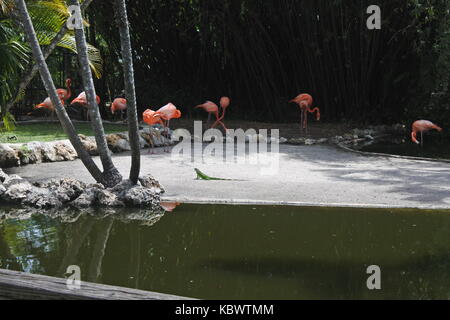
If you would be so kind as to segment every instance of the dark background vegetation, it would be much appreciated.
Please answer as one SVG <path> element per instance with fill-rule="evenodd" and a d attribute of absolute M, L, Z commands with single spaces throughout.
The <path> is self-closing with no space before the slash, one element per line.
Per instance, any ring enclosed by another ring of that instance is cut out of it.
<path fill-rule="evenodd" d="M 230 118 L 248 120 L 298 122 L 298 110 L 287 102 L 299 93 L 308 92 L 314 96 L 316 105 L 320 107 L 325 121 L 351 121 L 370 124 L 407 122 L 419 118 L 426 118 L 443 125 L 450 125 L 450 98 L 449 89 L 450 67 L 450 1 L 445 0 L 242 0 L 137 0 L 128 2 L 134 52 L 136 81 L 139 109 L 157 108 L 170 101 L 176 104 L 187 117 L 197 115 L 191 107 L 207 100 L 217 101 L 221 95 L 229 95 L 232 99 Z M 104 75 L 96 84 L 100 95 L 106 102 L 120 95 L 123 88 L 120 60 L 120 41 L 112 10 L 112 0 L 93 1 L 88 11 L 89 29 L 88 41 L 101 50 L 104 61 Z M 382 30 L 367 30 L 367 6 L 378 4 L 382 10 Z M 67 56 L 64 61 L 67 74 L 76 79 L 76 63 L 67 63 Z"/>

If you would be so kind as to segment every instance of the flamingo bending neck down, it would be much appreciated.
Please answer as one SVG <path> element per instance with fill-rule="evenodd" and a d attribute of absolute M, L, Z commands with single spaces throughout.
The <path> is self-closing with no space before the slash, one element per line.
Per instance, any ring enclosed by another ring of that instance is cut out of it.
<path fill-rule="evenodd" d="M 50 98 L 51 97 L 47 97 L 43 102 L 35 106 L 34 109 L 41 109 L 43 108 L 51 111 L 51 112 L 55 111 L 55 108 Z M 63 103 L 65 103 L 62 100 L 60 101 Z"/>
<path fill-rule="evenodd" d="M 308 112 L 311 113 L 316 113 L 316 118 L 319 122 L 321 117 L 320 110 L 317 106 L 313 109 L 311 109 L 311 108 L 313 104 L 313 99 L 311 95 L 307 94 L 301 94 L 292 100 L 288 102 L 293 103 L 295 103 L 300 107 L 301 111 L 301 128 L 305 129 L 305 130 L 307 134 L 307 118 Z"/>
<path fill-rule="evenodd" d="M 167 122 L 166 123 L 165 128 L 167 139 L 169 139 L 169 129 L 170 120 L 173 119 L 181 118 L 181 111 L 177 109 L 177 108 L 174 104 L 170 103 L 167 104 L 154 113 L 153 117 L 155 118 L 159 118 Z M 167 149 L 164 151 L 169 152 Z"/>
<path fill-rule="evenodd" d="M 122 112 L 121 113 L 121 119 L 123 119 L 123 114 L 124 112 L 127 108 L 127 100 L 123 98 L 116 98 L 113 102 L 111 106 L 111 111 L 113 115 L 118 111 Z"/>
<path fill-rule="evenodd" d="M 79 96 L 70 103 L 71 105 L 75 104 L 79 104 L 82 106 L 86 108 L 86 119 L 89 119 L 89 105 L 87 99 L 86 93 L 83 90 L 83 92 L 79 94 Z M 96 97 L 96 101 L 97 105 L 100 104 L 101 101 L 99 96 L 97 94 Z"/>
<path fill-rule="evenodd" d="M 227 107 L 230 105 L 230 99 L 227 97 L 222 97 L 220 101 L 220 103 L 222 110 L 222 114 L 219 118 L 219 107 L 214 102 L 208 101 L 202 104 L 195 107 L 194 108 L 194 109 L 201 108 L 203 109 L 211 115 L 212 114 L 216 117 L 216 121 L 214 123 L 211 127 L 211 128 L 215 128 L 217 125 L 221 125 L 224 130 L 227 131 L 227 129 L 225 125 L 222 120 L 224 119 Z"/>
<path fill-rule="evenodd" d="M 415 122 L 414 122 L 412 126 L 412 129 L 411 138 L 414 143 L 423 145 L 423 133 L 432 130 L 436 130 L 440 132 L 444 129 L 427 120 L 419 120 Z M 419 133 L 420 132 L 421 136 L 421 140 L 420 143 L 417 139 L 417 133 Z"/>
<path fill-rule="evenodd" d="M 159 124 L 165 128 L 165 126 L 159 114 L 156 114 L 156 111 L 149 109 L 147 109 L 143 114 L 143 120 L 147 125 L 152 126 L 156 124 Z M 149 153 L 153 154 L 154 152 L 154 144 L 152 138 L 151 136 L 149 140 L 151 145 L 149 149 Z"/>

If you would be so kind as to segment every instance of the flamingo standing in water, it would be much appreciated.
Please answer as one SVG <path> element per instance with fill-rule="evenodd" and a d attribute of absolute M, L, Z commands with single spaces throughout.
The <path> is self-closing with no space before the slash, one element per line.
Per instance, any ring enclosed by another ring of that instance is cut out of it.
<path fill-rule="evenodd" d="M 301 125 L 304 130 L 305 128 L 306 134 L 307 132 L 307 118 L 308 112 L 311 113 L 316 113 L 316 117 L 317 121 L 319 121 L 321 116 L 320 111 L 320 109 L 316 107 L 317 108 L 311 109 L 311 108 L 313 104 L 313 99 L 311 95 L 307 94 L 301 94 L 292 100 L 288 102 L 293 103 L 295 103 L 300 107 L 301 111 Z"/>
<path fill-rule="evenodd" d="M 432 130 L 436 130 L 440 132 L 444 129 L 427 120 L 419 120 L 415 122 L 414 122 L 412 126 L 412 129 L 411 138 L 414 143 L 423 145 L 423 133 Z M 420 132 L 421 136 L 421 138 L 420 143 L 417 139 L 417 133 Z"/>
<path fill-rule="evenodd" d="M 150 109 L 147 109 L 143 114 L 143 121 L 150 126 L 157 124 L 159 124 L 163 126 L 165 129 L 165 126 L 161 118 L 162 117 L 158 114 L 155 113 L 157 112 Z M 154 140 L 150 139 L 151 147 L 149 150 L 149 153 L 153 154 L 154 152 L 154 146 L 153 141 Z"/>
<path fill-rule="evenodd" d="M 169 129 L 170 120 L 172 119 L 176 119 L 181 117 L 181 111 L 177 109 L 177 108 L 174 104 L 170 103 L 167 104 L 154 113 L 153 117 L 156 118 L 160 117 L 162 120 L 166 121 L 166 125 L 165 126 L 167 138 L 169 138 Z M 168 152 L 168 149 L 164 151 Z"/>
<path fill-rule="evenodd" d="M 62 105 L 65 106 L 66 101 L 69 100 L 72 94 L 71 91 L 71 79 L 67 79 L 66 81 L 66 85 L 67 89 L 57 89 L 57 93 L 59 98 L 60 98 Z M 35 106 L 34 109 L 39 109 L 44 108 L 51 111 L 53 116 L 53 112 L 55 112 L 55 108 L 52 102 L 51 101 L 50 97 L 47 97 L 43 102 Z"/>
<path fill-rule="evenodd" d="M 86 119 L 89 119 L 89 111 L 88 109 L 89 107 L 86 95 L 86 94 L 83 90 L 83 92 L 79 94 L 79 96 L 70 103 L 72 105 L 77 103 L 86 108 Z M 96 99 L 97 106 L 99 103 L 100 105 L 100 98 L 97 94 Z"/>
<path fill-rule="evenodd" d="M 121 113 L 121 118 L 123 121 L 123 113 L 127 108 L 127 100 L 123 98 L 116 98 L 113 102 L 111 106 L 111 111 L 113 115 L 118 111 L 122 112 Z"/>
<path fill-rule="evenodd" d="M 228 130 L 222 121 L 224 119 L 225 115 L 226 109 L 230 104 L 230 99 L 227 97 L 222 97 L 220 101 L 220 103 L 222 110 L 222 114 L 219 118 L 219 107 L 215 103 L 211 101 L 207 101 L 204 103 L 195 107 L 194 108 L 194 109 L 201 108 L 205 110 L 205 111 L 209 113 L 209 117 L 213 114 L 216 118 L 216 120 L 212 127 L 213 128 L 220 124 L 226 132 Z M 209 123 L 209 119 L 208 117 L 208 121 Z"/>

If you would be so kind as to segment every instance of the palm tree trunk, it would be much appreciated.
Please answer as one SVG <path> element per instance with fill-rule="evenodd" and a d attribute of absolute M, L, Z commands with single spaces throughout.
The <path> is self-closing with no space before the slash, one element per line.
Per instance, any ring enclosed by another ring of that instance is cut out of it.
<path fill-rule="evenodd" d="M 94 132 L 97 147 L 103 167 L 103 179 L 107 186 L 113 186 L 122 181 L 122 176 L 112 162 L 111 153 L 108 147 L 103 126 L 101 115 L 96 100 L 96 92 L 94 87 L 94 83 L 91 70 L 89 63 L 87 51 L 87 46 L 84 28 L 75 29 L 75 35 L 79 61 L 83 83 L 87 99 L 92 128 Z M 75 6 L 79 6 L 79 0 L 70 0 L 69 3 Z"/>
<path fill-rule="evenodd" d="M 123 62 L 125 89 L 127 104 L 129 139 L 132 152 L 132 162 L 130 172 L 130 179 L 133 183 L 137 184 L 140 171 L 140 156 L 139 127 L 137 113 L 137 106 L 135 88 L 134 77 L 133 60 L 129 27 L 129 24 L 125 0 L 115 0 L 115 8 L 116 20 L 119 27 L 121 43 L 122 58 Z"/>
<path fill-rule="evenodd" d="M 68 136 L 79 157 L 85 166 L 96 181 L 103 183 L 102 178 L 102 173 L 84 147 L 73 125 L 57 94 L 55 86 L 41 49 L 30 17 L 24 0 L 15 0 L 16 6 L 25 34 L 28 39 L 29 44 L 32 50 L 33 55 L 40 72 L 41 78 L 48 94 L 55 108 L 58 118 L 62 125 L 64 130 Z"/>
<path fill-rule="evenodd" d="M 19 99 L 21 95 L 39 71 L 39 67 L 37 63 L 33 63 L 31 67 L 26 73 L 22 75 L 21 80 L 17 89 L 14 95 L 10 101 L 8 101 L 5 107 L 2 111 L 4 113 L 8 112 Z M 45 47 L 43 51 L 45 61 L 55 49 L 60 41 L 64 37 L 68 30 L 67 26 L 65 23 L 49 45 Z M 91 4 L 93 0 L 86 0 L 82 3 L 81 8 L 82 12 Z"/>

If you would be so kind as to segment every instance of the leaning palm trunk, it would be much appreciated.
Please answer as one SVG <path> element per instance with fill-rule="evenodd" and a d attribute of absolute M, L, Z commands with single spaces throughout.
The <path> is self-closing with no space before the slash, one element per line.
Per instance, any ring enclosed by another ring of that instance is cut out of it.
<path fill-rule="evenodd" d="M 101 116 L 96 100 L 96 94 L 91 70 L 89 64 L 86 39 L 83 26 L 82 28 L 75 28 L 75 35 L 79 61 L 84 86 L 87 99 L 89 112 L 91 120 L 91 124 L 93 129 L 98 150 L 103 167 L 103 180 L 107 186 L 113 186 L 122 181 L 122 176 L 112 162 L 111 154 L 107 143 Z M 70 0 L 70 4 L 74 6 L 79 6 L 79 0 Z"/>
<path fill-rule="evenodd" d="M 133 183 L 137 183 L 140 170 L 140 150 L 139 133 L 137 112 L 137 108 L 135 88 L 132 51 L 127 12 L 125 0 L 115 0 L 115 8 L 116 20 L 119 27 L 124 74 L 125 90 L 127 103 L 127 107 L 130 145 L 132 150 L 132 163 L 130 173 L 130 179 Z"/>
<path fill-rule="evenodd" d="M 8 112 L 18 100 L 20 100 L 23 93 L 34 77 L 35 77 L 39 70 L 39 67 L 37 63 L 34 63 L 22 76 L 20 82 L 16 91 L 14 95 L 11 100 L 7 102 L 3 111 L 1 112 L 5 113 Z M 68 28 L 66 24 L 64 24 L 48 46 L 44 47 L 43 54 L 45 60 L 51 55 L 57 46 L 60 41 L 61 41 L 68 31 Z M 93 0 L 85 0 L 81 6 L 81 10 L 83 11 L 91 4 Z"/>
<path fill-rule="evenodd" d="M 32 23 L 24 0 L 15 0 L 17 10 L 22 26 L 27 37 L 35 59 L 40 72 L 41 78 L 48 94 L 52 102 L 55 107 L 56 113 L 64 129 L 82 162 L 91 174 L 98 182 L 103 183 L 103 175 L 84 147 L 70 119 L 59 98 L 53 81 L 41 49 Z"/>

